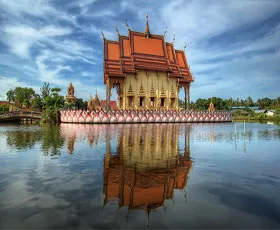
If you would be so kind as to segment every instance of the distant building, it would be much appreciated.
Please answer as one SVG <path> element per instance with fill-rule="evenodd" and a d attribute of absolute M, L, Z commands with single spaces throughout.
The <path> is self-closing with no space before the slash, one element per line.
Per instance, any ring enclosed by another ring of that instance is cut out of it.
<path fill-rule="evenodd" d="M 265 113 L 266 110 L 261 109 L 257 109 L 256 111 L 255 109 L 255 113 L 259 114 L 260 113 Z"/>
<path fill-rule="evenodd" d="M 9 105 L 9 101 L 0 101 L 0 105 Z"/>
<path fill-rule="evenodd" d="M 116 110 L 118 108 L 117 105 L 116 101 L 110 101 L 109 105 L 110 109 Z M 105 108 L 106 106 L 106 100 L 101 100 L 101 104 L 100 102 L 101 106 L 101 108 Z"/>
<path fill-rule="evenodd" d="M 241 109 L 240 114 L 244 116 L 248 116 L 249 114 L 247 111 L 243 110 L 242 111 Z"/>
<path fill-rule="evenodd" d="M 268 116 L 274 116 L 275 112 L 275 110 L 266 110 L 264 113 Z"/>
<path fill-rule="evenodd" d="M 232 106 L 232 111 L 236 111 L 236 110 L 248 108 L 255 111 L 259 109 L 258 106 L 248 106 L 250 107 L 244 106 Z"/>

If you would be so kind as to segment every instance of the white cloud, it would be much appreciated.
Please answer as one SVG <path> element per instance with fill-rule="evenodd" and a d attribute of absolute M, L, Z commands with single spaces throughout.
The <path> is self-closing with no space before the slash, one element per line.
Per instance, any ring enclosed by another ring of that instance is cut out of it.
<path fill-rule="evenodd" d="M 16 87 L 32 87 L 38 94 L 40 91 L 40 87 L 36 86 L 37 85 L 32 85 L 28 84 L 25 82 L 21 81 L 17 78 L 16 77 L 4 76 L 0 76 L 0 83 L 1 81 L 0 88 L 0 100 L 7 100 L 6 93 L 9 89 L 13 89 Z"/>
<path fill-rule="evenodd" d="M 21 57 L 27 58 L 30 57 L 30 50 L 32 46 L 41 41 L 45 41 L 49 38 L 59 36 L 66 35 L 71 33 L 71 29 L 66 27 L 66 28 L 52 26 L 48 26 L 37 29 L 31 27 L 26 25 L 22 25 L 18 24 L 19 25 L 7 25 L 2 29 L 3 33 L 3 34 L 2 38 L 0 38 L 2 42 L 7 44 L 10 48 L 12 52 Z"/>
<path fill-rule="evenodd" d="M 0 11 L 5 11 L 8 18 L 7 22 L 0 30 L 1 35 L 0 40 L 7 45 L 14 55 L 25 59 L 26 63 L 20 62 L 22 69 L 30 74 L 39 75 L 39 81 L 48 81 L 52 84 L 62 87 L 65 93 L 68 84 L 65 80 L 65 73 L 77 86 L 76 92 L 78 97 L 88 98 L 90 93 L 95 93 L 95 85 L 99 85 L 100 94 L 105 98 L 105 87 L 101 86 L 103 81 L 101 72 L 103 67 L 96 64 L 102 63 L 103 55 L 103 46 L 96 48 L 94 41 L 99 35 L 101 44 L 101 29 L 96 24 L 106 21 L 103 31 L 107 39 L 117 40 L 117 34 L 115 30 L 115 24 L 119 24 L 119 29 L 122 34 L 127 34 L 127 29 L 124 25 L 126 19 L 120 18 L 125 14 L 134 16 L 133 20 L 129 18 L 128 22 L 132 30 L 143 31 L 145 26 L 145 13 L 149 11 L 149 20 L 152 33 L 163 34 L 166 25 L 168 26 L 167 41 L 172 41 L 173 33 L 176 32 L 175 48 L 182 49 L 186 40 L 188 44 L 186 51 L 189 63 L 197 81 L 192 86 L 193 97 L 207 96 L 211 94 L 225 95 L 236 83 L 240 84 L 244 77 L 250 78 L 253 84 L 270 84 L 265 80 L 268 76 L 271 82 L 275 82 L 274 76 L 278 69 L 277 59 L 279 54 L 262 54 L 261 52 L 279 47 L 280 33 L 280 25 L 273 27 L 266 25 L 271 31 L 253 39 L 243 38 L 237 40 L 232 44 L 209 43 L 209 39 L 216 36 L 221 36 L 225 33 L 249 27 L 267 19 L 280 10 L 280 6 L 277 1 L 245 1 L 240 2 L 219 0 L 215 1 L 192 0 L 188 1 L 176 0 L 162 3 L 158 2 L 147 3 L 124 0 L 120 2 L 119 10 L 115 10 L 116 3 L 103 8 L 95 6 L 96 0 L 88 0 L 70 1 L 65 10 L 54 6 L 47 0 L 31 1 L 32 0 L 10 1 L 0 0 Z M 20 69 L 17 67 L 13 67 L 11 62 L 3 60 L 1 64 L 10 69 Z M 96 71 L 81 68 L 80 62 L 86 66 L 95 64 Z M 26 14 L 36 16 L 39 20 L 31 21 L 22 16 Z M 75 13 L 67 10 L 71 8 L 80 7 L 80 11 Z M 257 52 L 253 58 L 248 57 L 250 52 Z M 215 77 L 222 80 L 213 84 Z M 18 76 L 8 73 L 4 73 L 8 76 Z M 241 93 L 236 88 L 235 93 Z M 88 22 L 83 25 L 83 20 Z M 60 21 L 66 22 L 67 26 Z M 211 70 L 211 74 L 206 72 Z M 86 78 L 87 84 L 84 83 Z"/>
<path fill-rule="evenodd" d="M 280 7 L 278 1 L 242 1 L 242 5 L 239 1 L 226 1 L 222 0 L 212 1 L 204 1 L 200 0 L 190 1 L 183 1 L 179 0 L 177 1 L 173 1 L 163 7 L 160 14 L 163 22 L 167 25 L 170 31 L 174 32 L 178 35 L 176 40 L 182 47 L 185 40 L 195 43 L 204 39 L 208 39 L 213 36 L 221 34 L 229 30 L 233 30 L 244 25 L 247 25 L 251 23 L 255 23 L 268 18 L 279 11 Z M 171 41 L 173 33 L 166 34 Z"/>

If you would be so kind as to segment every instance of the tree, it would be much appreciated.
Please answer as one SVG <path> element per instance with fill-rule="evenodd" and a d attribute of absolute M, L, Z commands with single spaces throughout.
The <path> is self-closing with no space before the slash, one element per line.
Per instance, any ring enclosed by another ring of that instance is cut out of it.
<path fill-rule="evenodd" d="M 272 104 L 272 100 L 269 98 L 260 98 L 262 99 L 258 99 L 257 102 L 260 108 L 261 106 L 262 110 L 263 108 L 267 108 L 268 107 Z"/>
<path fill-rule="evenodd" d="M 42 110 L 43 103 L 42 102 L 42 97 L 41 99 L 40 95 L 36 94 L 34 98 L 32 99 L 32 103 L 31 103 L 33 108 L 36 109 Z"/>
<path fill-rule="evenodd" d="M 45 110 L 43 114 L 43 118 L 44 122 L 48 122 L 50 123 L 54 122 L 58 122 L 58 113 L 59 109 L 63 108 L 64 104 L 64 97 L 58 94 L 61 90 L 61 88 L 53 88 L 49 91 L 51 91 L 51 94 L 45 98 Z"/>
<path fill-rule="evenodd" d="M 43 86 L 42 87 L 41 89 L 40 87 L 41 95 L 41 96 L 43 100 L 48 96 L 50 95 L 50 91 L 51 89 L 49 87 L 49 83 L 44 82 Z"/>
<path fill-rule="evenodd" d="M 85 100 L 84 102 L 82 98 L 77 98 L 76 101 L 76 107 L 79 109 L 86 109 L 87 107 L 87 103 Z"/>
<path fill-rule="evenodd" d="M 16 87 L 14 91 L 15 97 L 15 101 L 17 101 L 18 102 L 20 106 L 25 105 L 27 107 L 31 106 L 30 105 L 30 99 L 35 95 L 35 91 L 31 88 L 28 88 Z"/>
<path fill-rule="evenodd" d="M 254 103 L 251 97 L 249 96 L 246 101 L 247 102 L 247 106 L 254 106 Z"/>
<path fill-rule="evenodd" d="M 10 102 L 14 102 L 15 100 L 15 93 L 13 89 L 9 89 L 11 90 L 7 91 L 6 96 L 7 94 L 7 100 Z"/>

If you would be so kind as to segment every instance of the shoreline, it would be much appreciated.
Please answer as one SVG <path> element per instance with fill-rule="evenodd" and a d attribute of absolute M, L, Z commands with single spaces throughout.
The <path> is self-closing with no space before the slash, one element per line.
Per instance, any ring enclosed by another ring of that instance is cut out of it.
<path fill-rule="evenodd" d="M 240 116 L 236 116 L 238 117 L 233 117 L 232 120 L 233 122 L 240 121 L 255 122 L 275 122 L 280 123 L 280 118 L 276 117 L 268 117 L 264 118 L 254 117 Z"/>

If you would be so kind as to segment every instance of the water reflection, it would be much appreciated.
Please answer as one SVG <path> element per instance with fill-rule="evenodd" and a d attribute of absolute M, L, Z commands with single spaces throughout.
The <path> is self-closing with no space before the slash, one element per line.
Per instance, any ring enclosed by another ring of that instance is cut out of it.
<path fill-rule="evenodd" d="M 61 133 L 67 141 L 67 145 L 68 153 L 74 153 L 75 141 L 86 138 L 90 147 L 94 146 L 98 146 L 99 142 L 106 142 L 103 166 L 103 185 L 104 201 L 103 206 L 105 206 L 108 202 L 118 200 L 119 207 L 128 206 L 128 212 L 133 209 L 144 209 L 148 215 L 151 210 L 159 207 L 163 205 L 166 199 L 173 199 L 174 193 L 174 189 L 179 189 L 185 191 L 189 173 L 192 166 L 192 162 L 190 158 L 190 132 L 191 126 L 186 124 L 165 124 L 143 125 L 136 124 L 116 125 L 87 125 L 61 124 Z M 181 142 L 183 145 L 182 149 L 179 148 L 179 140 L 180 132 L 183 134 Z"/>
<path fill-rule="evenodd" d="M 113 200 L 117 199 L 119 207 L 128 206 L 128 212 L 133 209 L 144 209 L 148 216 L 150 211 L 163 205 L 166 199 L 173 199 L 174 193 L 174 189 L 180 189 L 185 191 L 189 173 L 192 166 L 192 162 L 190 158 L 189 145 L 189 126 L 185 130 L 185 143 L 184 150 L 181 154 L 178 147 L 179 125 L 175 124 L 169 127 L 168 132 L 166 132 L 166 125 L 162 125 L 149 126 L 131 127 L 120 131 L 118 137 L 118 146 L 116 150 L 112 151 L 110 146 L 110 142 L 107 141 L 106 155 L 104 160 L 103 183 L 104 205 Z"/>
<path fill-rule="evenodd" d="M 7 145 L 13 149 L 14 148 L 20 150 L 26 150 L 34 148 L 36 144 L 41 144 L 41 150 L 44 155 L 59 155 L 60 151 L 64 144 L 64 137 L 60 134 L 60 130 L 58 126 L 35 126 L 37 125 L 29 126 L 22 125 L 20 126 L 12 126 L 5 132 Z"/>
<path fill-rule="evenodd" d="M 280 130 L 277 126 L 262 124 L 246 124 L 245 136 L 243 123 L 236 123 L 236 131 L 234 123 L 220 124 L 177 124 L 142 124 L 92 125 L 62 124 L 58 126 L 0 126 L 0 228 L 131 228 L 145 228 L 147 223 L 154 228 L 227 228 L 231 227 L 240 228 L 279 228 L 279 199 L 280 180 L 278 171 Z"/>

